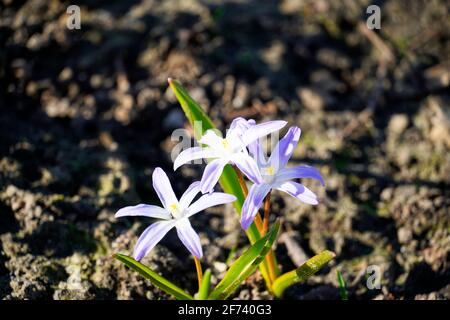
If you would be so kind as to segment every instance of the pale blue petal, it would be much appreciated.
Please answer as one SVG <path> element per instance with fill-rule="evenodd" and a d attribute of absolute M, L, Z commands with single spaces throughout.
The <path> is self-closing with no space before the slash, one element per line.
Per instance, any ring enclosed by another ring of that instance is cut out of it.
<path fill-rule="evenodd" d="M 198 258 L 201 258 L 203 254 L 200 239 L 198 235 L 192 227 L 188 219 L 184 218 L 177 221 L 176 224 L 177 233 L 179 238 L 192 255 Z"/>
<path fill-rule="evenodd" d="M 227 132 L 226 137 L 228 138 L 236 135 L 240 137 L 241 136 L 252 126 L 255 125 L 255 120 L 251 119 L 247 121 L 247 120 L 241 117 L 238 117 L 233 120 L 228 131 Z"/>
<path fill-rule="evenodd" d="M 188 208 L 197 194 L 200 192 L 200 181 L 194 181 L 188 188 L 184 193 L 180 199 L 179 204 L 182 209 Z"/>
<path fill-rule="evenodd" d="M 200 159 L 204 159 L 213 158 L 217 157 L 218 155 L 216 151 L 210 148 L 193 147 L 182 151 L 177 157 L 174 162 L 174 170 L 177 170 L 180 166 L 192 161 Z"/>
<path fill-rule="evenodd" d="M 300 138 L 301 132 L 300 128 L 296 127 L 291 127 L 283 138 L 279 142 L 272 151 L 269 161 L 270 165 L 278 170 L 284 168 L 287 163 L 292 155 L 294 150 L 297 145 Z"/>
<path fill-rule="evenodd" d="M 201 179 L 201 183 L 200 188 L 202 193 L 207 193 L 212 192 L 220 177 L 223 171 L 224 166 L 228 163 L 228 162 L 221 159 L 216 159 L 212 161 L 206 166 Z"/>
<path fill-rule="evenodd" d="M 245 133 L 242 138 L 245 146 L 258 139 L 262 137 L 272 133 L 279 130 L 284 127 L 287 123 L 286 121 L 276 120 L 278 121 L 271 121 L 256 125 L 252 126 L 247 130 L 246 129 Z"/>
<path fill-rule="evenodd" d="M 154 171 L 152 177 L 153 187 L 155 190 L 164 207 L 168 210 L 172 204 L 178 204 L 178 201 L 173 190 L 170 182 L 165 172 L 161 168 L 157 167 Z"/>
<path fill-rule="evenodd" d="M 206 131 L 206 133 L 197 141 L 201 144 L 207 145 L 208 146 L 215 150 L 222 150 L 223 148 L 222 140 L 223 140 L 222 136 L 219 135 L 220 131 L 211 129 L 210 129 Z"/>
<path fill-rule="evenodd" d="M 147 228 L 142 234 L 139 238 L 136 244 L 133 254 L 133 258 L 138 261 L 139 261 L 149 253 L 160 241 L 167 233 L 169 230 L 175 226 L 175 221 L 171 220 L 172 221 L 162 221 L 154 223 Z"/>
<path fill-rule="evenodd" d="M 225 193 L 217 192 L 206 194 L 201 197 L 189 207 L 188 212 L 189 212 L 188 217 L 189 217 L 197 213 L 206 209 L 207 208 L 228 203 L 234 202 L 237 198 L 233 195 Z"/>
<path fill-rule="evenodd" d="M 294 197 L 305 203 L 313 205 L 317 205 L 319 203 L 316 195 L 310 190 L 306 187 L 301 184 L 295 182 L 289 181 L 285 181 L 287 182 L 282 183 L 276 187 L 276 189 L 285 192 Z"/>
<path fill-rule="evenodd" d="M 166 220 L 171 219 L 171 214 L 165 209 L 158 206 L 151 205 L 145 204 L 140 204 L 133 206 L 129 206 L 119 209 L 115 215 L 116 218 L 127 216 L 144 216 L 154 218 L 162 219 Z"/>
<path fill-rule="evenodd" d="M 263 181 L 260 171 L 256 162 L 256 161 L 247 154 L 243 152 L 242 152 L 234 155 L 233 154 L 232 160 L 233 164 L 234 164 L 244 173 L 246 177 L 254 183 L 262 183 Z"/>
<path fill-rule="evenodd" d="M 268 165 L 268 161 L 264 153 L 264 149 L 263 147 L 260 139 L 259 139 L 250 143 L 247 147 L 249 151 L 249 152 L 255 160 L 259 168 L 264 167 Z"/>
<path fill-rule="evenodd" d="M 298 167 L 286 168 L 285 168 L 278 172 L 277 176 L 277 180 L 281 181 L 280 182 L 294 179 L 303 178 L 309 178 L 314 179 L 320 181 L 323 186 L 325 185 L 324 181 L 320 173 L 316 168 L 309 166 L 296 166 Z"/>
<path fill-rule="evenodd" d="M 246 198 L 242 209 L 241 218 L 241 227 L 245 230 L 251 225 L 258 211 L 262 205 L 264 199 L 271 189 L 271 187 L 267 184 L 254 184 L 250 189 L 247 198 Z"/>

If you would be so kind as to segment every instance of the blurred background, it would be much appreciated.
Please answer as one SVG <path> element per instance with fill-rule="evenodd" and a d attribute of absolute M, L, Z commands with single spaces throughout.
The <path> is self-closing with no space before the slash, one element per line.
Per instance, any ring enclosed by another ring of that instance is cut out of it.
<path fill-rule="evenodd" d="M 286 272 L 321 250 L 333 250 L 338 257 L 307 283 L 290 288 L 287 299 L 340 299 L 335 270 L 340 270 L 347 284 L 350 299 L 450 299 L 450 188 L 450 112 L 449 108 L 450 56 L 449 1 L 377 1 L 381 11 L 381 30 L 371 30 L 366 27 L 368 1 L 283 0 L 279 1 L 135 0 L 76 1 L 1 0 L 0 11 L 0 299 L 155 299 L 167 297 L 111 257 L 114 252 L 130 253 L 139 234 L 150 221 L 140 218 L 115 220 L 114 212 L 124 205 L 159 202 L 151 186 L 151 174 L 157 165 L 166 170 L 178 194 L 202 174 L 202 165 L 187 165 L 173 173 L 170 153 L 177 142 L 170 139 L 174 129 L 189 126 L 167 83 L 168 76 L 179 79 L 222 130 L 237 116 L 264 121 L 279 118 L 301 127 L 303 133 L 291 164 L 309 164 L 319 168 L 326 181 L 325 189 L 312 180 L 303 182 L 321 197 L 319 206 L 304 205 L 280 193 L 274 193 L 272 215 L 283 219 L 283 230 L 276 251 Z M 205 253 L 204 266 L 212 268 L 215 282 L 223 276 L 230 253 L 237 246 L 239 252 L 248 244 L 232 207 L 213 208 L 191 221 L 200 234 Z M 193 262 L 172 231 L 143 262 L 193 293 L 197 282 Z M 268 298 L 259 274 L 249 278 L 234 298 L 243 299 Z M 81 8 L 81 29 L 67 29 L 67 6 L 74 4 Z M 373 265 L 380 271 L 381 288 L 367 288 L 367 267 Z"/>

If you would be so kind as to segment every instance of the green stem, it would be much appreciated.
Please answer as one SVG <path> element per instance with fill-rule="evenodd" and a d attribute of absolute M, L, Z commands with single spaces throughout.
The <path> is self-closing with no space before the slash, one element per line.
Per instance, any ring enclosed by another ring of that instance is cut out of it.
<path fill-rule="evenodd" d="M 272 290 L 277 298 L 282 298 L 285 290 L 289 287 L 297 283 L 303 282 L 305 281 L 314 274 L 335 257 L 335 254 L 330 251 L 326 250 L 306 261 L 305 263 L 295 270 L 293 270 L 282 275 L 276 279 L 272 286 Z"/>

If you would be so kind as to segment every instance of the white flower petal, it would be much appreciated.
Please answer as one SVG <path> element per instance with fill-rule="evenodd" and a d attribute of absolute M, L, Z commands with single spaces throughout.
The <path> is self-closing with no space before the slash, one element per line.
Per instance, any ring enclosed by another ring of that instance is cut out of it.
<path fill-rule="evenodd" d="M 234 154 L 232 158 L 232 161 L 247 177 L 250 180 L 254 183 L 262 183 L 262 177 L 259 169 L 257 164 L 255 160 L 247 154 L 243 152 L 235 154 Z"/>
<path fill-rule="evenodd" d="M 209 146 L 210 147 L 215 150 L 222 150 L 223 146 L 222 142 L 223 138 L 222 137 L 218 135 L 218 131 L 210 129 L 206 131 L 206 133 L 197 141 L 201 144 L 204 144 Z"/>
<path fill-rule="evenodd" d="M 241 214 L 241 227 L 245 230 L 251 225 L 266 196 L 270 192 L 271 188 L 269 184 L 254 184 L 250 189 L 247 197 L 244 203 Z"/>
<path fill-rule="evenodd" d="M 242 137 L 245 146 L 254 141 L 273 132 L 277 131 L 284 127 L 287 123 L 286 121 L 276 120 L 278 121 L 271 121 L 256 125 L 250 127 L 245 133 Z"/>
<path fill-rule="evenodd" d="M 173 190 L 170 182 L 165 172 L 161 168 L 157 167 L 154 171 L 152 177 L 153 187 L 155 190 L 164 207 L 168 210 L 172 204 L 178 204 L 178 201 Z"/>
<path fill-rule="evenodd" d="M 189 207 L 188 212 L 189 212 L 188 217 L 193 215 L 210 207 L 211 207 L 232 202 L 236 200 L 235 196 L 230 194 L 218 192 L 214 192 L 209 194 L 206 194 L 201 197 Z"/>
<path fill-rule="evenodd" d="M 119 209 L 115 215 L 116 218 L 127 216 L 143 216 L 167 220 L 172 218 L 169 212 L 164 208 L 157 206 L 145 204 L 139 204 L 134 206 L 129 206 Z"/>
<path fill-rule="evenodd" d="M 212 161 L 206 166 L 201 179 L 201 183 L 200 188 L 201 188 L 201 192 L 204 193 L 212 192 L 220 177 L 223 171 L 224 166 L 227 164 L 228 160 L 218 159 L 216 159 Z"/>
<path fill-rule="evenodd" d="M 168 221 L 162 221 L 154 223 L 147 228 L 142 234 L 139 238 L 136 244 L 133 254 L 133 258 L 138 261 L 139 261 L 149 253 L 159 242 L 167 233 L 170 229 L 174 227 L 176 222 L 173 220 Z"/>
<path fill-rule="evenodd" d="M 319 203 L 316 195 L 309 189 L 301 184 L 294 182 L 290 181 L 286 181 L 277 186 L 276 189 L 285 192 L 294 197 L 305 203 L 313 205 L 317 205 Z"/>
<path fill-rule="evenodd" d="M 192 255 L 198 258 L 201 258 L 203 254 L 200 239 L 198 235 L 192 227 L 188 219 L 184 218 L 177 221 L 176 224 L 177 233 L 179 238 Z"/>
<path fill-rule="evenodd" d="M 182 151 L 177 157 L 174 162 L 174 170 L 177 170 L 180 166 L 185 164 L 194 160 L 203 159 L 214 158 L 218 156 L 218 153 L 214 150 L 208 147 L 204 148 L 198 147 L 193 147 Z"/>
<path fill-rule="evenodd" d="M 195 197 L 200 191 L 200 181 L 194 181 L 188 188 L 184 193 L 180 199 L 179 204 L 182 209 L 185 209 L 189 207 Z"/>

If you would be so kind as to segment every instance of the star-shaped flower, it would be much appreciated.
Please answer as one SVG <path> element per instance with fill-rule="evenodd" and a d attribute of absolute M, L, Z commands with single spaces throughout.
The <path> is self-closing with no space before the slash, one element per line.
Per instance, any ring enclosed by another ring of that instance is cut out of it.
<path fill-rule="evenodd" d="M 193 215 L 210 207 L 232 202 L 236 200 L 235 196 L 225 193 L 215 192 L 203 195 L 196 201 L 192 203 L 195 197 L 200 191 L 200 182 L 195 182 L 190 185 L 179 200 L 176 197 L 166 173 L 159 167 L 154 170 L 152 178 L 153 182 L 153 186 L 163 206 L 163 207 L 145 204 L 139 204 L 135 206 L 130 206 L 122 208 L 116 213 L 115 217 L 134 216 L 142 216 L 154 218 L 161 220 L 150 225 L 142 234 L 139 238 L 136 244 L 133 255 L 134 259 L 139 261 L 150 252 L 159 241 L 166 235 L 168 231 L 175 227 L 179 238 L 189 251 L 197 258 L 201 258 L 203 254 L 199 237 L 190 224 L 189 219 Z"/>

